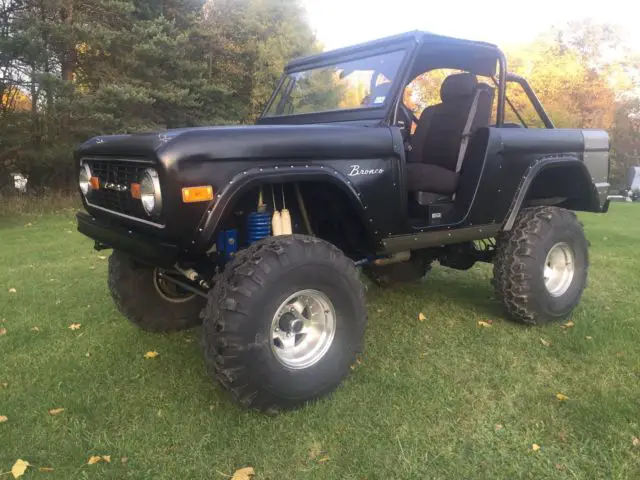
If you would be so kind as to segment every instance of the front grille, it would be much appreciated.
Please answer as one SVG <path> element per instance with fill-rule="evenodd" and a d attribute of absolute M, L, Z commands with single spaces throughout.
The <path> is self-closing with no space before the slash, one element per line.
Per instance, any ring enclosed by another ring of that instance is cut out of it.
<path fill-rule="evenodd" d="M 86 159 L 83 161 L 89 165 L 92 175 L 99 178 L 100 188 L 89 194 L 88 202 L 93 205 L 132 217 L 149 220 L 139 199 L 132 198 L 130 189 L 132 183 L 139 183 L 145 169 L 149 168 L 152 164 L 148 162 L 120 160 Z"/>

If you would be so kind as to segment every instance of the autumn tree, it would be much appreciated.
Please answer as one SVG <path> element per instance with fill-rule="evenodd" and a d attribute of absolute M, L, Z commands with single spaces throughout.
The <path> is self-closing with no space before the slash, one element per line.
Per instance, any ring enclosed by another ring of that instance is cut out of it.
<path fill-rule="evenodd" d="M 30 185 L 64 185 L 73 183 L 72 152 L 79 142 L 93 135 L 154 130 L 200 125 L 252 121 L 261 111 L 286 61 L 293 57 L 308 53 L 315 48 L 315 40 L 298 2 L 285 0 L 110 0 L 0 0 L 0 177 L 6 179 L 11 171 L 20 171 L 30 176 Z"/>

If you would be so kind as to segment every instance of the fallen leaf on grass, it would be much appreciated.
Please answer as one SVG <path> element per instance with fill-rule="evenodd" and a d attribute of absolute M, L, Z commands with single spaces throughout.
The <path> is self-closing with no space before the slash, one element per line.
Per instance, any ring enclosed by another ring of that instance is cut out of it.
<path fill-rule="evenodd" d="M 68 328 L 71 330 L 77 330 L 81 328 L 81 324 L 79 323 L 71 323 Z"/>
<path fill-rule="evenodd" d="M 17 290 L 14 288 L 9 288 L 8 292 L 11 293 L 17 293 Z"/>
<path fill-rule="evenodd" d="M 146 359 L 151 359 L 156 357 L 160 354 L 156 351 L 150 351 L 146 353 L 145 352 L 144 357 Z"/>
<path fill-rule="evenodd" d="M 4 328 L 0 328 L 0 336 L 4 336 L 3 335 L 7 334 L 7 329 L 3 327 Z"/>
<path fill-rule="evenodd" d="M 97 455 L 94 455 L 90 456 L 87 462 L 88 465 L 93 465 L 101 462 L 110 463 L 111 459 L 111 455 L 101 455 L 103 456 Z"/>
<path fill-rule="evenodd" d="M 562 325 L 561 326 L 562 329 L 567 329 L 571 328 L 575 326 L 575 323 L 573 321 L 569 321 Z"/>
<path fill-rule="evenodd" d="M 633 446 L 638 447 L 640 447 L 640 438 L 634 436 L 633 438 L 632 436 L 632 442 Z"/>
<path fill-rule="evenodd" d="M 38 332 L 40 331 L 39 327 L 35 326 L 31 328 L 31 331 Z"/>
<path fill-rule="evenodd" d="M 0 387 L 4 388 L 8 388 L 8 384 L 9 386 L 8 382 L 1 382 L 0 385 Z"/>
<path fill-rule="evenodd" d="M 253 467 L 246 467 L 236 471 L 231 478 L 231 480 L 251 480 L 251 479 L 255 474 Z"/>
<path fill-rule="evenodd" d="M 548 347 L 550 346 L 552 342 L 544 339 L 545 338 L 540 338 L 540 342 L 543 346 Z"/>
<path fill-rule="evenodd" d="M 317 442 L 313 442 L 310 447 L 309 450 L 309 458 L 310 460 L 314 460 L 323 453 L 322 449 L 321 444 Z"/>
<path fill-rule="evenodd" d="M 39 466 L 38 471 L 44 473 L 49 473 L 54 471 L 54 468 L 50 467 L 40 467 Z"/>
<path fill-rule="evenodd" d="M 536 452 L 540 450 L 541 449 L 540 445 L 539 445 L 535 443 L 533 445 L 532 443 L 531 450 L 535 452 Z"/>
<path fill-rule="evenodd" d="M 478 321 L 477 324 L 480 327 L 487 328 L 491 328 L 493 324 L 488 321 Z"/>
<path fill-rule="evenodd" d="M 564 465 L 560 464 L 555 464 L 555 466 L 556 470 L 563 471 L 567 468 Z"/>
<path fill-rule="evenodd" d="M 557 400 L 562 401 L 570 400 L 569 399 L 569 397 L 559 392 L 555 394 L 557 395 L 556 396 Z"/>
<path fill-rule="evenodd" d="M 505 429 L 503 428 L 505 427 L 501 424 L 496 424 L 495 426 L 495 430 L 498 431 Z"/>
<path fill-rule="evenodd" d="M 355 369 L 357 366 L 362 364 L 362 360 L 361 362 L 360 358 L 356 358 L 355 364 L 351 365 L 350 367 L 352 371 L 355 370 Z"/>
<path fill-rule="evenodd" d="M 326 457 L 323 457 L 317 460 L 318 463 L 324 463 L 328 461 L 329 461 L 329 457 L 328 456 L 324 456 Z"/>
<path fill-rule="evenodd" d="M 0 415 L 0 423 L 3 423 L 8 421 L 8 417 L 3 415 Z"/>
<path fill-rule="evenodd" d="M 121 459 L 120 460 L 123 465 L 128 463 L 128 457 L 121 457 Z"/>
<path fill-rule="evenodd" d="M 63 408 L 53 408 L 48 410 L 49 415 L 54 416 L 59 414 L 65 411 L 65 409 Z"/>
<path fill-rule="evenodd" d="M 421 311 L 418 316 L 418 320 L 422 322 L 426 320 L 427 318 Z"/>
<path fill-rule="evenodd" d="M 21 459 L 18 459 L 13 466 L 11 470 L 12 476 L 13 474 L 14 479 L 16 479 L 22 476 L 23 476 L 27 469 L 30 465 L 29 462 L 25 461 Z"/>

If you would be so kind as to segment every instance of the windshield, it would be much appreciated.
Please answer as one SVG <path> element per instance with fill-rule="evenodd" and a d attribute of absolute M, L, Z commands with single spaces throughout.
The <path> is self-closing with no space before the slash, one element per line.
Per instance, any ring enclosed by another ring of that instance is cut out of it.
<path fill-rule="evenodd" d="M 404 56 L 404 50 L 388 53 L 323 67 L 288 74 L 280 86 L 264 115 L 270 117 L 362 108 L 374 108 L 383 106 L 391 91 L 391 87 Z"/>

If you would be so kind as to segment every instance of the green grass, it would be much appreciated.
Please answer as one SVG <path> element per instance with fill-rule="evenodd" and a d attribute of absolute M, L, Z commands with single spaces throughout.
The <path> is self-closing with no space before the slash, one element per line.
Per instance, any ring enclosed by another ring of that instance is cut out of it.
<path fill-rule="evenodd" d="M 57 213 L 64 211 L 72 212 L 82 207 L 78 194 L 74 191 L 49 191 L 45 193 L 37 194 L 38 193 L 21 194 L 10 191 L 8 193 L 0 191 L 0 218 L 5 216 L 16 215 L 39 215 Z"/>
<path fill-rule="evenodd" d="M 424 283 L 391 291 L 369 287 L 369 321 L 364 358 L 343 386 L 329 398 L 294 412 L 270 417 L 238 408 L 206 374 L 199 346 L 199 330 L 169 335 L 146 334 L 134 328 L 115 311 L 106 288 L 106 261 L 93 251 L 91 242 L 76 232 L 71 214 L 0 218 L 0 320 L 7 333 L 0 337 L 0 384 L 0 413 L 9 419 L 0 425 L 0 472 L 7 472 L 18 457 L 55 471 L 47 474 L 31 468 L 24 478 L 221 479 L 243 466 L 254 466 L 257 479 L 394 479 L 572 478 L 640 479 L 640 446 L 633 446 L 632 437 L 640 437 L 640 207 L 616 203 L 608 215 L 582 215 L 591 244 L 590 286 L 574 316 L 575 328 L 563 329 L 557 324 L 532 329 L 506 321 L 492 297 L 489 265 L 480 265 L 465 273 L 437 267 Z M 85 465 L 91 454 L 111 454 L 111 464 Z M 492 328 L 478 328 L 477 320 L 493 320 Z M 48 408 L 65 407 L 63 414 L 49 416 Z M 161 355 L 146 361 L 143 354 L 154 349 Z M 555 400 L 557 391 L 570 397 L 566 402 Z M 80 330 L 69 330 L 70 323 L 82 323 Z M 530 450 L 534 442 L 542 447 L 536 454 Z M 423 323 L 417 320 L 419 311 L 428 317 Z"/>

